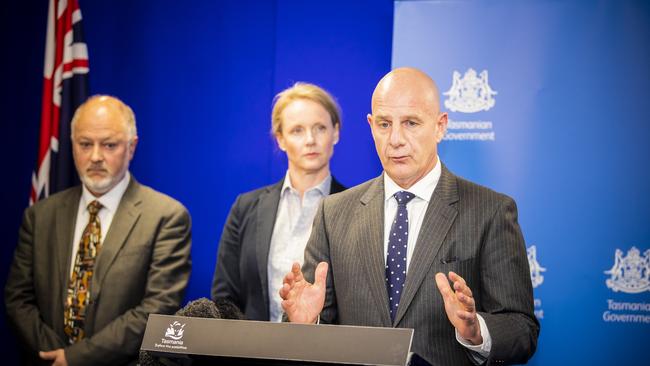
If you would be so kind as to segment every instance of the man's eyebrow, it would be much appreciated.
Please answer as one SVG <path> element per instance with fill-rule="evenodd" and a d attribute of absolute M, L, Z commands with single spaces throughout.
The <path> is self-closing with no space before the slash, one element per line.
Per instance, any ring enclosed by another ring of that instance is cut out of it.
<path fill-rule="evenodd" d="M 415 120 L 419 121 L 423 119 L 417 115 L 408 115 L 404 117 L 403 116 L 403 120 Z"/>

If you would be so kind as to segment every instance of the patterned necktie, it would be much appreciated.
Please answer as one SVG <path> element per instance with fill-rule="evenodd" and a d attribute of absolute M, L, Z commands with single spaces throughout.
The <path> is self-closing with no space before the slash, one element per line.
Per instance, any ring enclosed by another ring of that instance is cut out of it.
<path fill-rule="evenodd" d="M 95 200 L 90 203 L 87 208 L 90 215 L 88 223 L 83 232 L 76 256 L 74 266 L 68 287 L 64 318 L 65 333 L 68 334 L 70 345 L 80 340 L 84 337 L 84 324 L 86 316 L 86 308 L 90 300 L 90 288 L 92 277 L 94 273 L 95 260 L 101 248 L 101 228 L 99 218 L 97 214 L 102 207 L 101 203 Z"/>
<path fill-rule="evenodd" d="M 402 291 L 404 286 L 406 274 L 407 246 L 408 238 L 408 218 L 407 203 L 413 199 L 415 195 L 406 191 L 398 191 L 394 196 L 398 204 L 397 212 L 390 231 L 389 238 L 386 262 L 386 283 L 389 299 L 391 320 L 395 319 Z"/>

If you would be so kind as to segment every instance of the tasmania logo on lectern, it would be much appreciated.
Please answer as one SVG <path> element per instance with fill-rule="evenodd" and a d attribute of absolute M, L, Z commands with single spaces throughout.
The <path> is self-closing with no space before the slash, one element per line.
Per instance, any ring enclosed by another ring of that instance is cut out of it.
<path fill-rule="evenodd" d="M 178 321 L 174 321 L 174 322 L 170 324 L 166 331 L 165 336 L 167 338 L 173 339 L 174 340 L 178 340 L 182 339 L 184 332 L 184 328 L 186 324 L 182 324 Z"/>
<path fill-rule="evenodd" d="M 154 347 L 163 349 L 174 350 L 187 350 L 187 346 L 184 346 L 184 342 L 182 339 L 184 334 L 186 323 L 181 323 L 178 321 L 173 321 L 166 330 L 164 334 L 164 338 L 161 338 L 161 343 L 155 343 Z"/>
<path fill-rule="evenodd" d="M 442 93 L 447 97 L 444 102 L 444 105 L 449 111 L 468 114 L 484 111 L 488 111 L 494 107 L 496 102 L 494 98 L 498 93 L 491 88 L 488 79 L 488 71 L 484 70 L 479 73 L 471 67 L 461 76 L 461 72 L 454 70 L 452 74 L 452 84 L 448 91 Z M 445 140 L 465 141 L 469 140 L 478 141 L 495 141 L 495 134 L 492 128 L 492 122 L 483 120 L 468 120 L 463 121 L 455 120 L 450 117 L 448 122 L 447 131 L 444 137 Z"/>
<path fill-rule="evenodd" d="M 611 269 L 604 271 L 610 277 L 605 280 L 605 285 L 615 293 L 621 293 L 637 295 L 650 290 L 650 249 L 645 250 L 642 256 L 640 250 L 634 246 L 623 256 L 623 250 L 616 248 L 614 256 L 614 263 Z M 607 299 L 607 308 L 602 317 L 604 322 L 636 323 L 650 324 L 650 303 L 642 301 L 621 301 L 617 299 Z M 622 299 L 630 299 L 628 295 Z"/>

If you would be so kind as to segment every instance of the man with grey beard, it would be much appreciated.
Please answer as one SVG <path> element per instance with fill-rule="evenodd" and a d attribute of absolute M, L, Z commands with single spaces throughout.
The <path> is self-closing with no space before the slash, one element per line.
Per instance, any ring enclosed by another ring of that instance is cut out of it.
<path fill-rule="evenodd" d="M 79 107 L 72 120 L 72 138 L 74 160 L 82 185 L 57 193 L 25 210 L 19 234 L 19 240 L 5 290 L 5 301 L 9 320 L 21 345 L 24 364 L 79 365 L 112 365 L 135 364 L 149 313 L 173 314 L 180 306 L 190 274 L 191 223 L 188 211 L 177 201 L 137 182 L 128 170 L 138 142 L 134 113 L 128 106 L 118 99 L 110 96 L 93 96 Z"/>

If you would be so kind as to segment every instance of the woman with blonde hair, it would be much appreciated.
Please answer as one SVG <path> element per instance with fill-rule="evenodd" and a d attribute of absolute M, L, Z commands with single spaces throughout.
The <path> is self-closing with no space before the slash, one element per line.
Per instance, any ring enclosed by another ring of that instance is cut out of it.
<path fill-rule="evenodd" d="M 281 321 L 283 313 L 279 293 L 284 275 L 294 262 L 303 262 L 305 246 L 310 235 L 313 220 L 320 202 L 327 195 L 339 192 L 345 189 L 330 173 L 329 162 L 333 154 L 334 146 L 338 141 L 341 125 L 340 109 L 332 96 L 322 88 L 308 83 L 297 83 L 275 96 L 272 114 L 272 133 L 282 151 L 286 153 L 288 161 L 288 169 L 284 178 L 275 184 L 239 195 L 232 207 L 222 233 L 211 293 L 213 299 L 227 299 L 238 305 L 247 319 Z"/>

